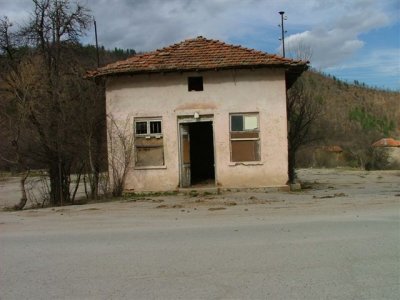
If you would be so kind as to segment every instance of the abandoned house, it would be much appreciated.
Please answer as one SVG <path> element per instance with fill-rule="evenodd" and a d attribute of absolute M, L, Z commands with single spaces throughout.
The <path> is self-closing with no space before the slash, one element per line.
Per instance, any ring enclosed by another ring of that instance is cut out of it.
<path fill-rule="evenodd" d="M 126 179 L 125 189 L 133 191 L 163 191 L 189 187 L 214 186 L 225 188 L 258 188 L 287 186 L 288 177 L 286 90 L 307 67 L 307 62 L 294 60 L 205 38 L 200 36 L 158 50 L 133 57 L 107 65 L 89 73 L 89 77 L 104 78 L 106 83 L 106 114 L 121 125 L 128 120 L 130 133 L 134 140 L 132 160 Z"/>

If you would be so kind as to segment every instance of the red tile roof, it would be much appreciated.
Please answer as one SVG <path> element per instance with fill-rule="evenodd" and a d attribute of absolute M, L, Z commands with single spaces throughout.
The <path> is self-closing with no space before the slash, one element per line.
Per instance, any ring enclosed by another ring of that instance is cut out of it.
<path fill-rule="evenodd" d="M 385 138 L 381 139 L 372 144 L 373 147 L 400 147 L 400 141 L 395 140 L 392 138 Z"/>
<path fill-rule="evenodd" d="M 288 69 L 297 70 L 301 72 L 307 68 L 307 62 L 298 60 L 294 60 L 275 55 L 268 54 L 263 52 L 238 46 L 232 45 L 216 40 L 207 39 L 200 36 L 196 38 L 185 40 L 179 43 L 151 52 L 131 57 L 125 60 L 116 62 L 86 73 L 88 77 L 93 77 L 129 73 L 150 73 L 163 72 L 186 71 L 214 70 L 219 69 L 246 68 L 282 67 Z"/>

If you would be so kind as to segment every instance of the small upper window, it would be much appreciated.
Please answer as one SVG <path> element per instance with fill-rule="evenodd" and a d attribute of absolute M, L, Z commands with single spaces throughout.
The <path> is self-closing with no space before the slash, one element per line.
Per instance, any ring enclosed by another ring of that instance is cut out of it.
<path fill-rule="evenodd" d="M 188 77 L 188 91 L 203 91 L 203 77 L 199 76 L 195 77 Z"/>

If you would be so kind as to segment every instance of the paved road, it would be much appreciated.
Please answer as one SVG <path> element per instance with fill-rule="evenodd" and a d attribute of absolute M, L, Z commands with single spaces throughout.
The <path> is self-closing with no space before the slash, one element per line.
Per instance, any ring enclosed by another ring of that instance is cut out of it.
<path fill-rule="evenodd" d="M 320 215 L 316 214 L 293 216 L 281 215 L 266 217 L 261 213 L 243 215 L 203 214 L 178 219 L 169 215 L 153 221 L 130 217 L 129 211 L 119 218 L 105 219 L 103 223 L 96 217 L 84 216 L 38 220 L 33 217 L 19 217 L 19 223 L 12 225 L 13 219 L 7 214 L 0 226 L 0 299 L 398 299 L 399 294 L 400 258 L 399 211 L 380 207 L 379 211 L 354 211 L 350 214 Z"/>

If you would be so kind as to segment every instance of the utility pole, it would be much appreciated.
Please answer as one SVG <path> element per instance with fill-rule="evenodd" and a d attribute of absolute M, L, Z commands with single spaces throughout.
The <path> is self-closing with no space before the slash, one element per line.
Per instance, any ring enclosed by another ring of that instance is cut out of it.
<path fill-rule="evenodd" d="M 282 56 L 285 57 L 285 42 L 284 40 L 286 31 L 284 29 L 284 20 L 288 19 L 284 15 L 285 12 L 284 11 L 280 11 L 279 13 L 281 16 L 281 24 L 280 24 L 277 26 L 281 27 L 281 39 L 280 39 L 282 42 Z"/>
<path fill-rule="evenodd" d="M 97 67 L 100 67 L 99 54 L 98 44 L 97 31 L 97 27 L 96 20 L 93 18 L 94 23 L 95 35 L 96 48 L 97 62 Z"/>

